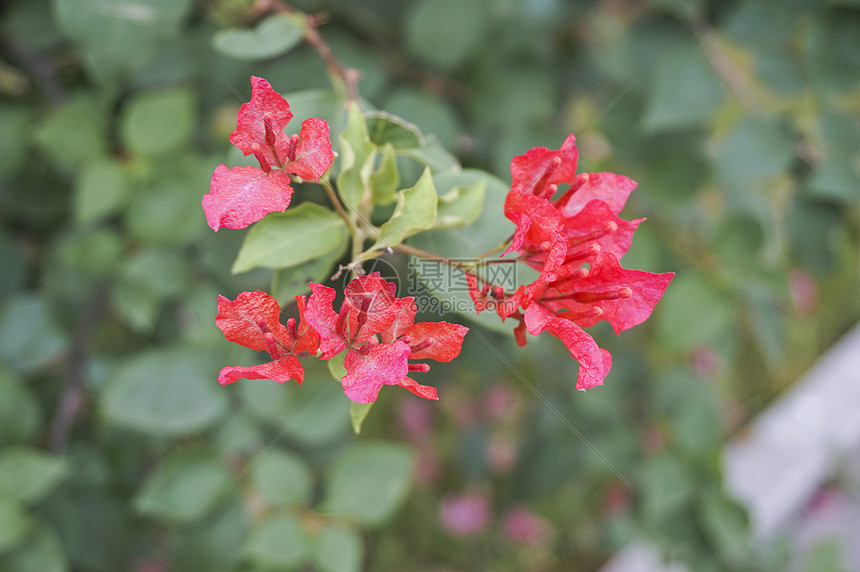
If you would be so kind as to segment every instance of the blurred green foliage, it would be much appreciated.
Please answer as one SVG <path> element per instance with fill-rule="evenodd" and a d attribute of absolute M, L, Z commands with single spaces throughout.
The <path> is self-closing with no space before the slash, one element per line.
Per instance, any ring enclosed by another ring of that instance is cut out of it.
<path fill-rule="evenodd" d="M 502 182 L 463 173 L 434 180 L 440 195 L 457 187 L 481 189 L 450 196 L 446 217 L 474 216 L 475 196 L 498 197 L 498 208 L 452 234 L 429 233 L 421 245 L 454 257 L 500 212 L 511 157 L 537 145 L 556 148 L 570 131 L 577 134 L 582 171 L 612 170 L 640 182 L 624 217 L 646 216 L 624 265 L 678 275 L 650 322 L 618 338 L 597 327 L 598 341 L 616 356 L 607 385 L 584 394 L 574 392 L 575 368 L 560 344 L 538 338 L 519 350 L 508 335 L 475 327 L 456 363 L 436 365 L 430 375 L 443 400 L 415 405 L 413 396 L 384 394 L 356 438 L 350 432 L 349 404 L 323 368 L 310 369 L 302 388 L 244 381 L 224 389 L 216 383 L 219 366 L 253 362 L 255 355 L 225 341 L 214 325 L 216 297 L 270 286 L 282 302 L 310 279 L 323 280 L 341 253 L 337 236 L 326 236 L 327 260 L 284 271 L 261 268 L 230 274 L 244 234 L 208 231 L 199 203 L 215 165 L 244 161 L 226 144 L 251 75 L 265 76 L 288 99 L 297 118 L 326 117 L 335 137 L 350 123 L 317 55 L 298 40 L 296 21 L 285 16 L 256 17 L 251 0 L 175 1 L 14 0 L 0 5 L 0 394 L 0 569 L 5 571 L 220 570 L 594 570 L 614 549 L 643 534 L 693 570 L 780 570 L 784 562 L 774 552 L 752 552 L 744 511 L 721 490 L 719 452 L 722 442 L 782 390 L 860 315 L 860 13 L 857 2 L 800 0 L 677 1 L 445 0 L 296 0 L 296 9 L 326 15 L 321 32 L 339 60 L 363 73 L 359 86 L 367 107 L 393 112 L 439 138 L 435 148 L 414 148 L 383 120 L 371 121 L 369 140 L 402 153 L 421 153 L 423 162 L 450 166 L 452 151 L 464 165 L 494 171 Z M 474 491 L 489 500 L 489 522 L 472 536 L 458 536 L 438 517 L 443 496 Z M 543 520 L 546 534 L 513 538 L 502 520 L 514 506 L 527 506 Z M 309 202 L 323 198 L 318 188 L 305 184 L 300 191 Z M 395 189 L 391 167 L 377 175 Z"/>

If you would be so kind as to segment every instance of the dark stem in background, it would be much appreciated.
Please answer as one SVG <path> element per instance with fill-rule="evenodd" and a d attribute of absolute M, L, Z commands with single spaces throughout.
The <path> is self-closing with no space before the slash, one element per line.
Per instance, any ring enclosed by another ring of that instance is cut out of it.
<path fill-rule="evenodd" d="M 67 95 L 61 84 L 57 81 L 54 63 L 49 59 L 33 51 L 27 46 L 9 38 L 3 38 L 2 45 L 13 60 L 23 67 L 36 81 L 50 104 L 55 106 L 63 104 L 67 99 Z"/>
<path fill-rule="evenodd" d="M 324 15 L 305 15 L 304 38 L 323 60 L 330 75 L 339 79 L 343 84 L 346 92 L 347 102 L 360 102 L 357 85 L 361 73 L 355 69 L 345 67 L 334 55 L 328 45 L 322 38 L 318 31 L 318 27 L 328 18 Z M 277 12 L 291 14 L 301 14 L 281 0 L 258 0 L 254 10 L 259 14 L 270 12 Z"/>
<path fill-rule="evenodd" d="M 50 450 L 59 453 L 64 453 L 68 445 L 74 423 L 84 404 L 84 387 L 87 374 L 86 370 L 93 338 L 107 306 L 108 298 L 107 283 L 102 282 L 94 287 L 83 313 L 77 321 L 73 334 L 73 339 L 67 362 L 67 372 L 60 398 L 50 424 L 49 443 Z"/>

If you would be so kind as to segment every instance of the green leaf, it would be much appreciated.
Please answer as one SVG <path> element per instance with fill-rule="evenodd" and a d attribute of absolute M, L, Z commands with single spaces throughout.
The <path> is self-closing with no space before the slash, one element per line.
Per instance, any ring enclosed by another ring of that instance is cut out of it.
<path fill-rule="evenodd" d="M 4 554 L 24 540 L 31 531 L 33 526 L 32 517 L 26 512 L 21 504 L 10 499 L 0 496 L 0 554 Z"/>
<path fill-rule="evenodd" d="M 852 116 L 831 114 L 822 118 L 820 124 L 824 142 L 824 151 L 821 162 L 817 165 L 814 173 L 808 183 L 809 190 L 816 196 L 843 201 L 860 202 L 860 123 Z"/>
<path fill-rule="evenodd" d="M 196 156 L 186 155 L 180 161 L 160 168 L 157 176 L 139 189 L 124 215 L 124 222 L 132 235 L 149 244 L 156 245 L 185 244 L 207 233 L 208 229 L 201 208 L 200 189 L 208 188 L 214 165 L 209 161 Z"/>
<path fill-rule="evenodd" d="M 0 495 L 26 503 L 35 503 L 41 501 L 59 485 L 68 475 L 68 468 L 63 458 L 26 445 L 11 445 L 0 450 Z"/>
<path fill-rule="evenodd" d="M 223 510 L 219 510 L 202 521 L 191 526 L 175 527 L 171 529 L 168 539 L 168 545 L 171 569 L 189 571 L 224 572 L 240 569 L 238 565 L 242 555 L 242 547 L 247 535 L 249 515 L 245 514 L 242 501 L 235 497 Z"/>
<path fill-rule="evenodd" d="M 469 186 L 455 188 L 438 198 L 438 207 L 436 220 L 433 226 L 434 229 L 443 229 L 460 227 L 468 225 L 475 221 L 481 213 L 486 193 L 486 181 L 479 180 Z"/>
<path fill-rule="evenodd" d="M 296 386 L 288 387 L 280 386 L 276 388 L 284 394 L 285 404 L 270 421 L 277 430 L 289 427 L 286 437 L 299 443 L 305 447 L 321 447 L 343 439 L 349 433 L 349 404 L 353 403 L 343 394 L 339 379 L 335 380 L 318 368 L 311 365 L 305 365 L 305 383 L 300 387 Z"/>
<path fill-rule="evenodd" d="M 73 209 L 75 221 L 82 226 L 103 220 L 121 211 L 131 198 L 132 191 L 126 172 L 122 165 L 117 162 L 109 160 L 98 160 L 87 164 L 77 178 L 75 183 L 73 201 Z"/>
<path fill-rule="evenodd" d="M 328 469 L 328 477 L 323 506 L 326 512 L 351 516 L 361 523 L 370 526 L 380 525 L 389 519 L 405 499 L 410 484 L 414 461 L 414 452 L 408 447 L 386 443 L 372 443 L 364 442 L 353 444 L 339 454 L 332 462 Z"/>
<path fill-rule="evenodd" d="M 399 193 L 397 197 L 397 203 L 392 217 L 380 227 L 381 238 L 376 245 L 377 248 L 398 245 L 407 237 L 431 227 L 436 219 L 437 201 L 436 191 L 429 168 L 425 168 L 424 172 L 414 186 Z"/>
<path fill-rule="evenodd" d="M 310 282 L 322 283 L 329 279 L 331 275 L 335 273 L 334 266 L 344 254 L 349 243 L 345 234 L 342 244 L 328 253 L 309 261 L 290 268 L 276 270 L 273 275 L 271 292 L 282 307 L 295 301 L 293 297 L 310 292 Z"/>
<path fill-rule="evenodd" d="M 257 267 L 278 268 L 293 267 L 329 253 L 342 247 L 347 235 L 347 229 L 344 222 L 337 214 L 330 210 L 310 202 L 306 202 L 283 213 L 271 213 L 258 223 L 248 232 L 232 268 L 234 274 L 245 272 Z"/>
<path fill-rule="evenodd" d="M 18 290 L 23 290 L 27 282 L 29 274 L 29 257 L 26 252 L 26 247 L 20 236 L 0 229 L 0 258 L 3 262 L 3 271 L 0 275 L 0 300 L 5 300 Z"/>
<path fill-rule="evenodd" d="M 172 436 L 185 434 L 204 429 L 222 417 L 227 408 L 227 395 L 217 384 L 216 363 L 208 356 L 181 349 L 143 352 L 131 360 L 117 373 L 102 397 L 103 412 L 113 424 L 155 435 Z"/>
<path fill-rule="evenodd" d="M 125 500 L 120 500 L 118 495 L 107 486 L 107 478 L 97 484 L 91 481 L 87 485 L 70 483 L 39 508 L 40 516 L 49 522 L 61 540 L 74 569 L 99 571 L 120 570 L 126 565 L 130 546 L 129 539 L 130 519 Z M 84 470 L 89 468 L 79 467 Z"/>
<path fill-rule="evenodd" d="M 252 530 L 245 546 L 245 554 L 257 564 L 282 570 L 302 563 L 308 555 L 310 546 L 306 535 L 299 520 L 291 514 L 278 514 L 259 524 Z"/>
<path fill-rule="evenodd" d="M 395 193 L 400 181 L 396 161 L 396 156 L 394 146 L 390 143 L 386 143 L 383 147 L 381 153 L 381 162 L 379 168 L 369 176 L 369 182 L 373 204 L 382 205 L 390 203 L 395 200 Z"/>
<path fill-rule="evenodd" d="M 717 346 L 725 344 L 727 340 L 736 340 L 736 325 L 729 301 L 709 284 L 699 274 L 689 273 L 679 273 L 661 301 L 658 317 L 658 329 L 666 345 L 674 349 L 689 349 L 698 344 Z"/>
<path fill-rule="evenodd" d="M 17 378 L 10 373 L 0 369 L 0 394 L 3 398 L 0 402 L 0 446 L 15 442 L 30 440 L 40 428 L 43 416 L 40 404 L 35 395 Z"/>
<path fill-rule="evenodd" d="M 417 148 L 422 146 L 424 142 L 420 129 L 415 125 L 398 116 L 382 111 L 366 113 L 365 118 L 370 141 L 378 147 L 382 147 L 389 144 L 393 146 L 396 150 Z"/>
<path fill-rule="evenodd" d="M 697 378 L 691 378 L 686 381 L 693 386 L 694 390 L 685 392 L 685 400 L 677 406 L 669 417 L 669 421 L 678 442 L 688 453 L 697 457 L 703 457 L 711 453 L 716 453 L 722 445 L 725 435 L 720 417 L 715 405 L 720 402 L 708 386 L 703 385 L 703 381 Z"/>
<path fill-rule="evenodd" d="M 750 193 L 751 189 L 760 188 L 764 182 L 784 172 L 789 165 L 793 155 L 792 144 L 777 121 L 760 118 L 743 118 L 727 135 L 715 164 L 718 179 L 726 186 L 732 204 L 737 208 L 756 209 L 756 200 L 761 200 L 761 193 Z"/>
<path fill-rule="evenodd" d="M 434 96 L 428 92 L 410 89 L 400 89 L 390 96 L 385 103 L 385 109 L 394 114 L 402 117 L 418 126 L 423 133 L 430 133 L 441 141 L 443 145 L 453 147 L 457 141 L 457 137 L 462 129 L 452 106 L 447 100 Z"/>
<path fill-rule="evenodd" d="M 312 491 L 312 475 L 311 471 L 301 458 L 296 455 L 280 449 L 271 448 L 265 451 L 255 461 L 251 468 L 251 479 L 256 489 L 263 501 L 272 506 L 307 506 L 310 500 Z"/>
<path fill-rule="evenodd" d="M 322 572 L 359 572 L 363 561 L 364 551 L 363 539 L 359 533 L 352 528 L 341 525 L 329 525 L 324 528 L 316 539 L 314 560 Z"/>
<path fill-rule="evenodd" d="M 191 11 L 192 4 L 191 0 L 138 0 L 131 2 L 124 0 L 55 0 L 54 5 L 57 23 L 68 36 L 82 46 L 84 54 L 84 62 L 92 74 L 101 82 L 112 87 L 128 78 L 130 74 L 141 69 L 153 60 L 162 46 L 180 33 L 182 23 Z"/>
<path fill-rule="evenodd" d="M 36 529 L 36 533 L 30 536 L 30 540 L 19 545 L 11 552 L 0 557 L 0 569 L 4 572 L 65 572 L 69 569 L 62 543 L 54 532 L 46 526 L 40 524 Z"/>
<path fill-rule="evenodd" d="M 484 1 L 462 2 L 455 0 L 420 0 L 411 7 L 406 24 L 407 43 L 411 51 L 425 60 L 442 68 L 452 68 L 461 64 L 479 49 L 489 30 L 492 19 L 487 16 L 489 8 Z"/>
<path fill-rule="evenodd" d="M 186 275 L 188 271 L 188 265 L 184 257 L 177 251 L 149 249 L 145 249 L 128 258 L 125 262 L 121 277 L 114 290 L 114 301 L 117 308 L 134 329 L 145 331 L 152 329 L 157 321 L 159 312 L 165 299 L 171 296 L 179 294 L 186 288 Z"/>
<path fill-rule="evenodd" d="M 274 14 L 261 21 L 253 30 L 233 29 L 223 30 L 216 33 L 213 38 L 212 43 L 215 50 L 233 58 L 243 60 L 263 60 L 284 54 L 299 44 L 304 37 L 303 17 L 287 14 Z"/>
<path fill-rule="evenodd" d="M 137 96 L 126 107 L 121 118 L 120 131 L 126 146 L 134 153 L 145 156 L 158 156 L 165 155 L 187 146 L 194 132 L 196 123 L 195 98 L 191 89 L 180 88 L 146 93 Z"/>
<path fill-rule="evenodd" d="M 350 417 L 354 433 L 356 434 L 360 434 L 362 425 L 375 402 L 365 403 L 367 404 L 361 404 L 353 402 L 350 407 Z"/>
<path fill-rule="evenodd" d="M 664 453 L 646 460 L 640 474 L 640 484 L 637 490 L 641 496 L 643 514 L 650 522 L 655 524 L 665 522 L 677 516 L 690 500 L 694 491 L 694 480 L 687 470 L 678 459 L 668 454 Z"/>
<path fill-rule="evenodd" d="M 434 172 L 444 173 L 452 171 L 459 171 L 461 167 L 458 159 L 442 146 L 435 136 L 429 135 L 425 137 L 425 144 L 418 148 L 400 149 L 398 153 L 428 167 Z"/>
<path fill-rule="evenodd" d="M 121 239 L 117 233 L 107 228 L 100 228 L 86 232 L 78 233 L 74 236 L 68 237 L 60 244 L 60 256 L 64 263 L 85 275 L 98 278 L 111 274 L 116 268 L 123 253 L 124 247 Z"/>
<path fill-rule="evenodd" d="M 705 493 L 697 506 L 697 514 L 703 530 L 723 560 L 732 563 L 741 564 L 750 557 L 747 553 L 750 530 L 748 515 L 742 506 L 721 491 L 713 490 Z"/>
<path fill-rule="evenodd" d="M 46 154 L 59 165 L 65 167 L 74 167 L 103 155 L 106 148 L 105 134 L 106 126 L 105 116 L 95 103 L 92 96 L 81 95 L 71 100 L 63 106 L 52 112 L 36 131 L 36 141 Z"/>
<path fill-rule="evenodd" d="M 18 294 L 6 300 L 0 311 L 0 356 L 13 367 L 23 372 L 34 371 L 58 357 L 66 346 L 68 338 L 65 332 L 57 325 L 54 311 L 42 297 L 34 294 Z"/>
<path fill-rule="evenodd" d="M 339 158 L 341 170 L 337 178 L 337 192 L 347 207 L 348 212 L 358 207 L 363 199 L 375 153 L 375 146 L 370 142 L 365 118 L 358 104 L 353 102 L 348 110 L 347 125 L 339 138 L 340 149 Z"/>
<path fill-rule="evenodd" d="M 648 88 L 647 104 L 642 123 L 644 129 L 650 132 L 695 126 L 705 123 L 721 104 L 724 97 L 724 88 L 714 76 L 695 45 L 691 43 L 687 49 L 670 52 L 658 60 Z"/>
<path fill-rule="evenodd" d="M 22 106 L 5 105 L 0 105 L 0 176 L 12 175 L 21 166 L 27 154 L 27 146 L 25 142 L 29 140 L 32 120 L 30 112 Z"/>
<path fill-rule="evenodd" d="M 140 514 L 178 523 L 188 523 L 198 521 L 208 514 L 215 506 L 230 490 L 232 475 L 215 454 L 209 451 L 180 448 L 172 451 L 161 460 L 153 472 L 147 478 L 133 500 L 135 510 Z"/>

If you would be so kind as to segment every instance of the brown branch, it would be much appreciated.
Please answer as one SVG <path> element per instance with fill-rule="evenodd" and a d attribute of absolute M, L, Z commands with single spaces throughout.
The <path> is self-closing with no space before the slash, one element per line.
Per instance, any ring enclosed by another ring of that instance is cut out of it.
<path fill-rule="evenodd" d="M 689 22 L 693 33 L 702 50 L 709 65 L 739 103 L 746 113 L 750 113 L 760 109 L 761 99 L 758 95 L 755 88 L 750 82 L 745 75 L 731 59 L 715 31 L 702 20 L 694 19 Z"/>
<path fill-rule="evenodd" d="M 281 0 L 258 0 L 254 10 L 259 14 L 274 12 L 304 16 L 304 38 L 318 54 L 323 61 L 328 71 L 329 75 L 343 83 L 346 94 L 347 102 L 361 102 L 357 85 L 360 78 L 360 72 L 355 69 L 346 67 L 336 58 L 328 45 L 319 33 L 318 28 L 328 18 L 324 15 L 306 15 L 296 10 Z"/>
<path fill-rule="evenodd" d="M 86 369 L 92 342 L 97 327 L 106 309 L 108 299 L 106 283 L 101 283 L 94 288 L 84 312 L 76 323 L 72 345 L 68 357 L 68 372 L 64 381 L 63 389 L 50 425 L 49 438 L 49 449 L 61 454 L 66 450 L 75 421 L 84 404 L 84 387 L 86 379 Z"/>

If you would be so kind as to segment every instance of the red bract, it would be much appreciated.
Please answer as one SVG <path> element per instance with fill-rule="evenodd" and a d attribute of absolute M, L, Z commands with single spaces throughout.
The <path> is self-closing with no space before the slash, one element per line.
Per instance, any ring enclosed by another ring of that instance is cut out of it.
<path fill-rule="evenodd" d="M 304 372 L 297 356 L 304 353 L 315 354 L 319 344 L 319 334 L 309 326 L 304 318 L 306 296 L 296 296 L 300 319 L 298 326 L 293 318 L 288 319 L 285 327 L 280 321 L 280 308 L 276 300 L 263 291 L 240 293 L 234 302 L 220 295 L 218 301 L 219 312 L 216 318 L 216 324 L 222 331 L 227 339 L 251 349 L 268 352 L 273 361 L 256 366 L 246 367 L 229 366 L 222 369 L 219 375 L 219 381 L 222 385 L 231 383 L 243 378 L 252 379 L 271 379 L 281 384 L 292 379 L 302 384 Z"/>
<path fill-rule="evenodd" d="M 215 170 L 210 187 L 210 193 L 203 197 L 203 206 L 208 224 L 216 231 L 220 228 L 242 229 L 259 220 L 267 213 L 284 211 L 289 205 L 293 191 L 289 174 L 293 174 L 303 179 L 318 180 L 330 167 L 334 158 L 327 124 L 323 119 L 312 118 L 305 121 L 298 135 L 287 137 L 282 132 L 293 116 L 285 99 L 271 88 L 266 79 L 251 77 L 252 96 L 250 101 L 242 105 L 238 113 L 236 130 L 231 134 L 230 141 L 247 155 L 254 154 L 260 167 L 235 167 L 231 169 L 222 164 Z"/>
<path fill-rule="evenodd" d="M 446 363 L 459 355 L 464 337 L 469 328 L 445 322 L 432 323 L 428 322 L 414 323 L 416 308 L 413 297 L 397 298 L 395 285 L 384 280 L 376 273 L 354 279 L 345 289 L 344 299 L 339 312 L 335 313 L 332 307 L 336 294 L 334 290 L 319 284 L 311 283 L 312 293 L 309 299 L 305 318 L 320 335 L 321 359 L 328 359 L 347 349 L 344 360 L 345 374 L 342 381 L 346 395 L 356 403 L 368 403 L 376 400 L 379 391 L 383 385 L 398 385 L 424 398 L 437 399 L 436 388 L 419 384 L 407 376 L 409 372 L 427 372 L 430 366 L 422 363 L 409 363 L 409 360 L 430 359 Z"/>
<path fill-rule="evenodd" d="M 659 274 L 622 268 L 614 254 L 601 252 L 592 263 L 590 269 L 583 268 L 567 277 L 549 285 L 544 284 L 534 285 L 528 288 L 532 300 L 539 301 L 551 309 L 587 328 L 602 320 L 608 321 L 617 334 L 643 322 L 648 318 L 673 278 L 674 273 Z"/>
<path fill-rule="evenodd" d="M 478 312 L 492 307 L 504 321 L 508 316 L 520 322 L 513 332 L 519 345 L 526 345 L 526 332 L 537 336 L 545 331 L 561 339 L 580 367 L 576 389 L 586 389 L 601 384 L 611 368 L 611 357 L 582 328 L 606 319 L 617 334 L 647 319 L 673 278 L 673 273 L 657 274 L 623 269 L 618 261 L 629 249 L 634 232 L 643 219 L 627 221 L 617 217 L 637 183 L 627 178 L 611 173 L 587 173 L 575 175 L 578 154 L 571 134 L 557 152 L 540 146 L 514 158 L 511 164 L 512 188 L 505 200 L 505 215 L 517 225 L 510 247 L 503 255 L 515 250 L 519 252 L 521 260 L 540 271 L 539 279 L 509 296 L 500 288 L 486 284 L 479 289 L 476 277 L 468 274 L 469 291 Z M 552 201 L 560 183 L 570 183 L 570 188 L 558 200 Z"/>
<path fill-rule="evenodd" d="M 510 246 L 503 256 L 514 250 L 519 251 L 521 259 L 542 272 L 538 282 L 551 282 L 558 279 L 561 266 L 586 262 L 603 249 L 621 258 L 629 248 L 633 232 L 643 219 L 628 222 L 616 216 L 622 209 L 629 195 L 636 187 L 636 183 L 628 178 L 611 173 L 586 173 L 575 175 L 578 154 L 574 141 L 574 135 L 570 135 L 559 150 L 553 151 L 543 147 L 533 149 L 513 159 L 511 165 L 512 187 L 506 198 L 505 215 L 517 226 Z M 570 183 L 570 188 L 559 200 L 551 201 L 560 183 Z"/>

